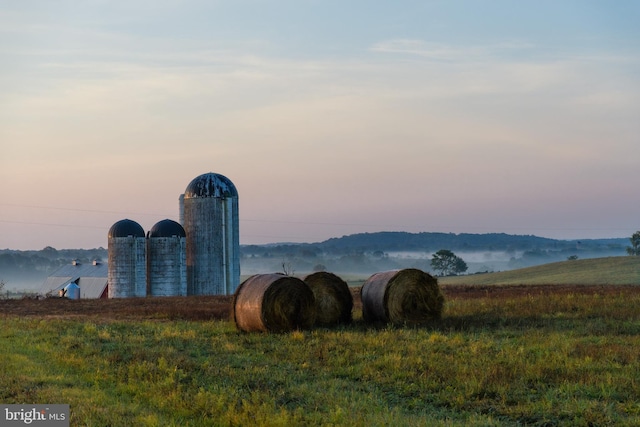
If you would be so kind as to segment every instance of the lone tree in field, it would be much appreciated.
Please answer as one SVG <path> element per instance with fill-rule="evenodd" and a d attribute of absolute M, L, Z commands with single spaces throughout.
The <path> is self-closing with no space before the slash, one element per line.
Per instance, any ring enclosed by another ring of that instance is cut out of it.
<path fill-rule="evenodd" d="M 463 259 L 455 255 L 452 251 L 443 249 L 433 254 L 431 261 L 431 267 L 436 271 L 440 272 L 439 276 L 446 276 L 453 275 L 464 272 L 469 268 Z"/>
<path fill-rule="evenodd" d="M 632 256 L 640 256 L 640 231 L 636 231 L 630 238 L 631 246 L 627 248 L 627 253 Z"/>

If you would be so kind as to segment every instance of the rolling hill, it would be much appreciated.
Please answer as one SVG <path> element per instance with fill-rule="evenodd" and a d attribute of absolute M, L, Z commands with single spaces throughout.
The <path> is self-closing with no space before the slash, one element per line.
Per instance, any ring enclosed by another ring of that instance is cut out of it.
<path fill-rule="evenodd" d="M 531 285 L 553 284 L 572 285 L 640 285 L 640 257 L 628 256 L 611 257 L 574 260 L 550 263 L 536 266 L 501 272 L 439 278 L 439 283 L 443 285 Z"/>

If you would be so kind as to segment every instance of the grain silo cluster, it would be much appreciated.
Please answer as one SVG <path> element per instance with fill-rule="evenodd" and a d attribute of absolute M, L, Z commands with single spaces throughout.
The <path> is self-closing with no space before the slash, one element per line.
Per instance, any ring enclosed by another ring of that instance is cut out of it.
<path fill-rule="evenodd" d="M 235 292 L 240 276 L 239 253 L 238 197 L 237 189 L 229 179 L 219 174 L 208 173 L 199 176 L 190 182 L 185 191 L 179 198 L 180 223 L 167 219 L 157 222 L 146 235 L 139 223 L 129 219 L 120 220 L 111 227 L 108 234 L 108 292 L 109 298 L 121 298 L 147 296 L 223 295 Z"/>

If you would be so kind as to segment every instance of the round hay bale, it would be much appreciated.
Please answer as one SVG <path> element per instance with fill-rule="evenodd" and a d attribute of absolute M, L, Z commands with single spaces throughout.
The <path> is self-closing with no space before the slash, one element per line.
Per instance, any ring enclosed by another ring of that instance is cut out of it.
<path fill-rule="evenodd" d="M 315 298 L 317 311 L 316 321 L 316 325 L 323 326 L 334 326 L 340 324 L 349 324 L 352 320 L 353 298 L 347 283 L 335 274 L 328 272 L 315 272 L 305 277 L 303 280 L 309 287 L 313 293 Z"/>
<path fill-rule="evenodd" d="M 284 332 L 299 329 L 305 329 L 313 326 L 316 316 L 316 309 L 313 293 L 305 283 L 300 279 L 280 274 L 259 274 L 250 277 L 239 285 L 234 295 L 233 308 L 234 320 L 238 329 L 245 331 L 261 331 Z"/>
<path fill-rule="evenodd" d="M 366 280 L 361 289 L 361 294 L 363 309 L 363 317 L 366 322 L 380 322 L 398 324 L 422 324 L 441 318 L 444 302 L 444 298 L 437 283 L 436 279 L 427 273 L 417 269 L 402 269 L 376 273 Z"/>

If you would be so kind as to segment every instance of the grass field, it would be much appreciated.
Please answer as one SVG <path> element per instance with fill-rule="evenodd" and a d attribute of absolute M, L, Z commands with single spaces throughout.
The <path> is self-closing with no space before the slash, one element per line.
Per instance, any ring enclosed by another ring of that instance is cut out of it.
<path fill-rule="evenodd" d="M 640 284 L 640 257 L 625 256 L 623 257 L 612 257 L 588 259 L 581 259 L 552 263 L 510 271 L 440 278 L 440 284 L 448 284 L 487 285 L 542 284 L 620 285 L 635 284 Z"/>
<path fill-rule="evenodd" d="M 101 312 L 97 301 L 2 301 L 0 337 L 3 358 L 0 364 L 0 403 L 68 403 L 71 408 L 71 425 L 78 426 L 489 426 L 571 426 L 640 425 L 640 286 L 588 285 L 571 286 L 442 286 L 447 300 L 442 320 L 422 328 L 372 327 L 362 323 L 357 300 L 353 325 L 332 329 L 318 329 L 280 334 L 240 333 L 226 316 L 229 299 L 158 298 L 108 301 Z"/>

